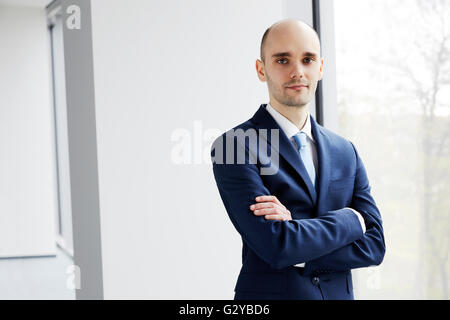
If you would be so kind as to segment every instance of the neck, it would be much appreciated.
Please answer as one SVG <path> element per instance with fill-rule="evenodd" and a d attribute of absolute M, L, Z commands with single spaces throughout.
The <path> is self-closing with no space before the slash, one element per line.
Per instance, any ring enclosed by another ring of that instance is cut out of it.
<path fill-rule="evenodd" d="M 307 117 L 308 115 L 309 103 L 305 105 L 297 106 L 288 106 L 281 104 L 274 100 L 270 98 L 270 105 L 281 114 L 289 120 L 296 126 L 301 130 L 306 122 Z"/>

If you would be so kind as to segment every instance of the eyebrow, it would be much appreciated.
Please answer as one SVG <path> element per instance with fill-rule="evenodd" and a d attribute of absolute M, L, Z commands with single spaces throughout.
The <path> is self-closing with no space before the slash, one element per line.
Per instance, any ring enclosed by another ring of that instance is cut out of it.
<path fill-rule="evenodd" d="M 290 52 L 280 52 L 272 55 L 272 58 L 277 57 L 290 57 L 292 56 Z M 303 56 L 308 57 L 312 57 L 317 58 L 317 54 L 316 54 L 312 52 L 305 52 L 304 51 Z"/>

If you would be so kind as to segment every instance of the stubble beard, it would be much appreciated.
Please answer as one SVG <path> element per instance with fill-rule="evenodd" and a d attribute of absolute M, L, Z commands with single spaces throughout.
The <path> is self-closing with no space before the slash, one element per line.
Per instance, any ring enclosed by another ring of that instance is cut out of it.
<path fill-rule="evenodd" d="M 307 97 L 300 95 L 292 97 L 285 94 L 285 90 L 291 90 L 284 87 L 283 86 L 279 88 L 271 81 L 269 77 L 267 77 L 267 80 L 270 91 L 271 91 L 274 98 L 276 100 L 280 103 L 286 106 L 300 108 L 298 107 L 303 107 L 308 104 L 309 104 L 310 100 L 309 97 Z"/>

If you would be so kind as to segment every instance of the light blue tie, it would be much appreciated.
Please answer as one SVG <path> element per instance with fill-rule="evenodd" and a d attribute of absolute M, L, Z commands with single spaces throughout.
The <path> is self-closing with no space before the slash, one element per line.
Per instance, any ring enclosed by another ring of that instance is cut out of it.
<path fill-rule="evenodd" d="M 300 132 L 293 136 L 293 137 L 299 150 L 300 155 L 304 165 L 307 171 L 313 185 L 314 187 L 315 185 L 315 178 L 316 174 L 315 169 L 312 158 L 312 155 L 307 147 L 307 137 L 305 132 Z"/>

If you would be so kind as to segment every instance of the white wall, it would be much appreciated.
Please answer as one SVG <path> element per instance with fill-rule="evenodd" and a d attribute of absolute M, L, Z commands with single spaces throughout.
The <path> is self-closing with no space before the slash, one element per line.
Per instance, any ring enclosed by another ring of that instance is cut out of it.
<path fill-rule="evenodd" d="M 92 18 L 101 222 L 103 278 L 105 299 L 127 298 L 168 299 L 231 299 L 241 263 L 241 240 L 228 217 L 217 190 L 209 161 L 209 152 L 212 139 L 202 140 L 201 136 L 209 127 L 224 131 L 250 118 L 261 104 L 268 100 L 266 84 L 259 82 L 255 69 L 255 61 L 259 54 L 259 44 L 264 30 L 283 16 L 283 2 L 271 0 L 237 1 L 144 1 L 94 0 L 92 4 Z M 200 133 L 200 141 L 194 140 L 192 147 L 192 164 L 176 165 L 171 157 L 172 148 L 181 142 L 171 141 L 172 133 L 183 128 L 193 136 Z M 197 164 L 194 155 L 199 155 L 204 149 L 208 159 Z"/>
<path fill-rule="evenodd" d="M 54 151 L 53 120 L 52 114 L 49 46 L 44 8 L 38 8 L 0 6 L 0 156 L 0 257 L 46 255 L 55 254 L 55 220 L 57 207 Z"/>

